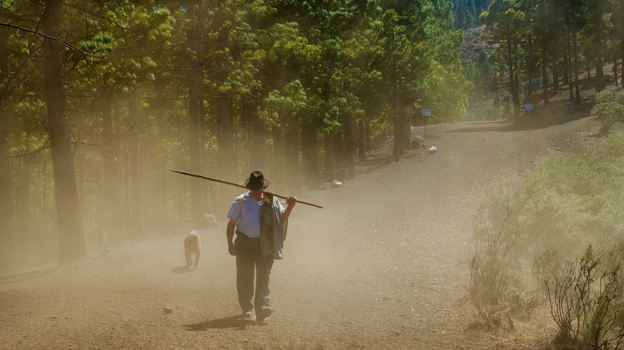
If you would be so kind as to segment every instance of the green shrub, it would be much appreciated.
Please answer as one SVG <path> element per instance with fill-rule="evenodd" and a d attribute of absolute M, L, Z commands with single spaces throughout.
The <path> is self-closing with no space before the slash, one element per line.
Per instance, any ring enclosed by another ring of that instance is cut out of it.
<path fill-rule="evenodd" d="M 592 115 L 597 117 L 602 123 L 602 127 L 599 133 L 607 134 L 612 126 L 617 122 L 624 122 L 624 90 L 610 86 L 596 95 L 596 105 L 592 110 Z"/>
<path fill-rule="evenodd" d="M 500 183 L 493 187 L 487 197 L 487 206 L 493 208 L 509 208 L 512 214 L 507 220 L 508 229 L 518 230 L 518 241 L 514 248 L 522 251 L 519 255 L 531 258 L 545 249 L 556 249 L 567 256 L 576 255 L 589 244 L 602 248 L 624 240 L 624 168 L 624 133 L 618 132 L 612 134 L 597 147 L 579 155 L 555 154 L 540 161 L 537 166 L 522 179 Z M 491 219 L 496 226 L 506 217 L 506 213 L 490 210 Z"/>
<path fill-rule="evenodd" d="M 520 179 L 512 177 L 491 187 L 486 199 L 475 217 L 474 231 L 475 235 L 474 250 L 470 264 L 471 277 L 468 292 L 478 320 L 490 328 L 497 328 L 506 324 L 513 328 L 512 316 L 529 315 L 536 305 L 535 299 L 524 297 L 519 290 L 523 276 L 522 261 L 534 261 L 533 275 L 550 298 L 553 317 L 560 328 L 559 340 L 563 343 L 577 342 L 583 346 L 592 341 L 600 342 L 605 349 L 614 344 L 624 345 L 624 331 L 616 331 L 617 325 L 624 325 L 624 312 L 611 313 L 604 310 L 620 307 L 624 302 L 621 297 L 622 249 L 603 254 L 594 254 L 592 249 L 586 249 L 584 257 L 574 262 L 563 257 L 580 256 L 585 247 L 592 246 L 605 251 L 624 240 L 624 133 L 618 132 L 612 134 L 597 146 L 579 155 L 554 154 L 541 160 L 535 168 Z M 591 290 L 583 291 L 581 287 Z"/>
<path fill-rule="evenodd" d="M 521 268 L 518 262 L 516 245 L 518 236 L 518 232 L 513 225 L 509 225 L 509 221 L 512 216 L 509 208 L 497 206 L 499 204 L 490 202 L 483 205 L 476 216 L 474 227 L 476 237 L 473 254 L 470 263 L 470 284 L 468 289 L 469 297 L 474 309 L 477 322 L 482 324 L 489 329 L 497 329 L 501 327 L 510 329 L 514 329 L 512 317 L 528 318 L 537 305 L 537 301 L 533 298 L 527 298 L 516 288 L 521 280 Z M 497 220 L 501 214 L 502 221 Z"/>

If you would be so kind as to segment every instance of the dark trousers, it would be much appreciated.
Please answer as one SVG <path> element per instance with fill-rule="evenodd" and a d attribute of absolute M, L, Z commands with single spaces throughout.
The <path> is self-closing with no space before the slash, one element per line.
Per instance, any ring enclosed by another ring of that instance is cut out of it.
<path fill-rule="evenodd" d="M 238 234 L 235 241 L 236 251 L 237 283 L 238 299 L 243 312 L 247 312 L 253 310 L 255 305 L 256 316 L 269 306 L 270 290 L 270 274 L 274 260 L 273 255 L 263 258 L 259 239 L 253 239 L 249 238 L 243 234 Z M 256 278 L 255 295 L 255 299 L 253 303 L 254 294 L 254 273 Z"/>

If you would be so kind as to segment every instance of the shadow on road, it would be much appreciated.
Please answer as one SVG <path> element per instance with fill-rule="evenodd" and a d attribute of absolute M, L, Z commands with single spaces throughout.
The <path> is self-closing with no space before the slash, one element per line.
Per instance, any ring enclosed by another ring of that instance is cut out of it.
<path fill-rule="evenodd" d="M 254 321 L 248 319 L 244 319 L 240 316 L 235 316 L 231 317 L 226 317 L 209 321 L 201 322 L 202 323 L 183 325 L 186 331 L 204 331 L 208 329 L 221 329 L 232 328 L 245 329 L 245 327 L 251 325 L 255 325 Z"/>
<path fill-rule="evenodd" d="M 171 271 L 173 273 L 185 273 L 193 271 L 194 270 L 190 269 L 185 265 L 185 266 L 178 267 L 174 267 Z"/>

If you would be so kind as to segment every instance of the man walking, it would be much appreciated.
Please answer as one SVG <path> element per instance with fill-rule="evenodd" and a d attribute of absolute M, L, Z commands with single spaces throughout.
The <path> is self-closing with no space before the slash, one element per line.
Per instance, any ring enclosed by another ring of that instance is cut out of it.
<path fill-rule="evenodd" d="M 269 307 L 270 289 L 270 274 L 274 259 L 283 259 L 283 242 L 285 238 L 288 218 L 296 203 L 296 198 L 291 196 L 287 200 L 287 206 L 285 210 L 277 198 L 263 192 L 269 185 L 269 181 L 265 179 L 261 171 L 253 171 L 244 184 L 250 191 L 235 199 L 228 213 L 229 220 L 226 233 L 228 241 L 228 248 L 230 255 L 236 256 L 238 301 L 243 312 L 243 318 L 252 319 L 254 307 L 257 322 L 266 323 L 273 310 Z M 254 274 L 256 279 L 254 299 Z M 233 241 L 235 232 L 237 238 Z"/>

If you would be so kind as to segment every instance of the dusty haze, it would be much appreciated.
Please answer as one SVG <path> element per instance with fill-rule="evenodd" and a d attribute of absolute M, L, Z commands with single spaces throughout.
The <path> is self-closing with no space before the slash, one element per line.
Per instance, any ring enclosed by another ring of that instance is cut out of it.
<path fill-rule="evenodd" d="M 535 120 L 532 129 L 509 132 L 501 122 L 466 123 L 428 126 L 426 145 L 438 147 L 438 153 L 429 154 L 422 150 L 412 151 L 398 163 L 382 163 L 390 150 L 379 149 L 373 156 L 378 159 L 359 166 L 362 174 L 338 187 L 299 195 L 300 199 L 323 205 L 324 210 L 298 204 L 291 215 L 284 260 L 275 262 L 271 278 L 273 315 L 269 325 L 261 326 L 241 320 L 236 298 L 234 257 L 228 256 L 224 220 L 216 227 L 200 231 L 204 249 L 198 270 L 176 274 L 184 264 L 183 239 L 190 227 L 181 227 L 176 232 L 112 247 L 107 257 L 93 257 L 57 268 L 45 268 L 0 279 L 0 349 L 7 349 L 165 349 L 239 348 L 244 349 L 370 349 L 389 348 L 432 349 L 488 349 L 498 343 L 513 348 L 552 333 L 553 329 L 544 310 L 537 312 L 536 319 L 544 321 L 525 325 L 518 323 L 519 333 L 494 336 L 471 330 L 472 310 L 464 301 L 469 274 L 468 261 L 471 251 L 472 216 L 485 195 L 486 187 L 501 176 L 513 176 L 530 169 L 537 158 L 557 151 L 577 151 L 597 139 L 592 137 L 601 124 L 593 118 L 572 119 L 575 115 L 564 114 L 550 120 L 559 125 L 541 125 Z M 174 312 L 165 314 L 164 307 L 170 307 Z M 420 127 L 413 132 L 422 135 L 424 130 Z"/>

